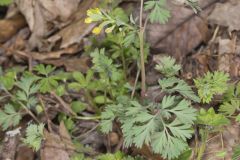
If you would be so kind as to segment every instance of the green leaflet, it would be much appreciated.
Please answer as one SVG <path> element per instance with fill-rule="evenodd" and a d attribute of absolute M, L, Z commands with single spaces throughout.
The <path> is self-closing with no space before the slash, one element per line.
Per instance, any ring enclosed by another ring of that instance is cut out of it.
<path fill-rule="evenodd" d="M 26 132 L 26 138 L 23 139 L 23 142 L 27 145 L 33 148 L 35 150 L 33 151 L 38 151 L 40 149 L 42 140 L 43 140 L 43 136 L 44 136 L 43 134 L 44 124 L 40 123 L 42 124 L 37 125 L 35 124 L 31 124 L 27 127 Z"/>
<path fill-rule="evenodd" d="M 164 78 L 159 80 L 159 84 L 163 92 L 167 92 L 171 94 L 176 92 L 180 94 L 184 97 L 196 102 L 200 102 L 200 100 L 195 94 L 190 86 L 184 81 L 178 78 L 174 77 L 169 77 L 171 78 Z"/>
<path fill-rule="evenodd" d="M 170 12 L 169 10 L 165 9 L 166 0 L 151 0 L 146 2 L 145 3 L 145 10 L 150 10 L 149 18 L 151 23 L 156 23 L 154 22 L 165 24 L 168 20 L 171 17 Z"/>
<path fill-rule="evenodd" d="M 212 99 L 214 95 L 219 94 L 223 94 L 227 89 L 227 81 L 229 81 L 229 75 L 223 72 L 217 71 L 216 71 L 213 73 L 208 72 L 203 76 L 205 77 L 195 79 L 194 81 L 196 86 L 198 90 L 198 94 L 201 99 L 203 103 L 209 103 Z"/>
<path fill-rule="evenodd" d="M 177 61 L 173 58 L 169 56 L 164 56 L 156 66 L 155 69 L 159 71 L 167 77 L 171 77 L 177 75 L 181 68 L 181 66 L 177 64 L 175 64 L 176 62 Z"/>
<path fill-rule="evenodd" d="M 225 115 L 230 116 L 232 116 L 235 112 L 237 110 L 240 108 L 240 100 L 232 100 L 229 102 L 225 102 L 220 106 L 219 111 Z"/>
<path fill-rule="evenodd" d="M 201 109 L 197 118 L 197 122 L 198 124 L 207 125 L 215 127 L 219 127 L 229 124 L 230 122 L 224 115 L 220 114 L 216 114 L 213 108 L 211 108 L 207 110 Z"/>
<path fill-rule="evenodd" d="M 18 125 L 21 119 L 22 118 L 20 113 L 16 111 L 14 107 L 10 104 L 7 104 L 4 106 L 4 110 L 0 110 L 0 124 L 1 128 L 5 131 L 6 130 L 10 127 L 14 127 Z"/>
<path fill-rule="evenodd" d="M 14 71 L 10 71 L 8 72 L 3 75 L 1 75 L 0 80 L 0 84 L 1 82 L 0 86 L 1 86 L 7 89 L 7 90 L 11 90 L 14 86 L 16 79 L 16 75 L 18 74 Z"/>
<path fill-rule="evenodd" d="M 42 64 L 35 66 L 34 69 L 40 76 L 41 74 L 41 77 L 39 77 L 39 82 L 38 82 L 40 86 L 40 91 L 41 93 L 45 93 L 50 92 L 56 89 L 59 84 L 60 77 L 56 75 L 52 75 L 53 72 L 56 68 L 50 65 L 45 66 Z M 59 94 L 61 91 L 58 90 Z M 64 92 L 63 90 L 62 92 Z"/>

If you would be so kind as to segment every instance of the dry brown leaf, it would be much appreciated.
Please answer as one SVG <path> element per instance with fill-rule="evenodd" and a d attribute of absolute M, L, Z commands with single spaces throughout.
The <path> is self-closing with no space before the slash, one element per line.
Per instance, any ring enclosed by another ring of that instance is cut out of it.
<path fill-rule="evenodd" d="M 219 45 L 218 54 L 219 52 L 218 61 L 218 68 L 220 71 L 224 71 L 228 73 L 230 72 L 231 63 L 233 58 L 233 54 L 235 53 L 236 39 L 219 39 Z"/>
<path fill-rule="evenodd" d="M 53 60 L 44 60 L 43 63 L 50 64 L 51 64 L 58 67 L 63 66 L 67 69 L 66 70 L 71 72 L 72 71 L 79 71 L 83 73 L 86 73 L 90 67 L 91 60 L 90 57 L 86 56 L 80 56 L 82 57 L 77 58 L 79 57 L 64 57 L 59 59 Z"/>
<path fill-rule="evenodd" d="M 71 138 L 68 133 L 66 128 L 65 127 L 63 122 L 61 122 L 59 128 L 59 135 L 54 133 L 49 133 L 49 132 L 45 130 L 44 133 L 44 135 L 45 139 L 44 144 L 41 150 L 41 160 L 70 160 L 70 157 L 75 149 L 72 142 L 71 143 Z"/>
<path fill-rule="evenodd" d="M 74 16 L 74 18 L 75 20 L 68 26 L 62 29 L 61 31 L 54 35 L 49 38 L 48 37 L 48 42 L 55 43 L 57 42 L 55 41 L 61 40 L 60 48 L 64 48 L 67 47 L 72 44 L 76 43 L 80 43 L 83 38 L 88 34 L 90 33 L 93 28 L 96 24 L 88 24 L 84 23 L 84 21 L 86 14 L 87 9 L 96 7 L 98 3 L 98 0 L 87 0 L 89 1 L 84 1 L 81 3 L 80 4 L 78 11 Z"/>
<path fill-rule="evenodd" d="M 32 33 L 31 37 L 29 41 L 31 48 L 38 47 L 41 49 L 41 40 L 57 29 L 61 28 L 71 21 L 72 21 L 71 16 L 77 11 L 80 0 L 50 0 L 52 1 L 46 0 L 15 0 L 15 3 L 17 7 L 24 16 Z"/>
<path fill-rule="evenodd" d="M 203 10 L 200 16 L 194 15 L 193 11 L 189 8 L 184 7 L 175 5 L 170 2 L 168 2 L 172 17 L 168 23 L 164 25 L 152 24 L 147 28 L 147 38 L 152 48 L 158 52 L 166 53 L 174 56 L 180 60 L 187 54 L 200 44 L 202 41 L 206 41 L 207 37 L 208 29 L 207 22 L 205 18 L 210 12 L 212 7 L 216 0 L 199 0 L 200 5 Z"/>
<path fill-rule="evenodd" d="M 34 59 L 34 60 L 38 60 L 42 61 L 48 59 L 57 59 L 61 57 L 62 55 L 67 54 L 74 54 L 78 52 L 78 51 L 82 48 L 76 45 L 73 46 L 71 46 L 67 48 L 56 51 L 49 52 L 45 53 L 35 52 L 30 52 L 28 53 L 24 51 L 16 50 L 11 50 L 10 48 L 9 52 L 13 54 L 14 53 L 19 55 L 22 56 Z M 6 50 L 8 50 L 7 47 Z"/>
<path fill-rule="evenodd" d="M 35 155 L 34 151 L 30 148 L 24 145 L 20 145 L 18 148 L 16 159 L 17 160 L 34 160 L 34 155 Z"/>
<path fill-rule="evenodd" d="M 215 24 L 219 24 L 217 25 L 228 27 L 229 31 L 238 30 L 236 31 L 240 30 L 240 16 L 239 12 L 240 8 L 240 1 L 238 0 L 231 0 L 225 3 L 219 3 L 208 18 L 209 22 Z"/>

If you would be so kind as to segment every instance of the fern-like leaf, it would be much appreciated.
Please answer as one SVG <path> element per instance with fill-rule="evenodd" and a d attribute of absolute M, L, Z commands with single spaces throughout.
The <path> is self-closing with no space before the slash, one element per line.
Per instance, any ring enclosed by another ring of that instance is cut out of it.
<path fill-rule="evenodd" d="M 200 102 L 200 100 L 195 94 L 189 85 L 184 81 L 175 77 L 170 77 L 172 78 L 167 78 L 161 79 L 159 80 L 159 84 L 162 90 L 162 91 L 170 93 L 172 93 L 176 92 L 182 95 L 183 97 L 188 98 L 196 102 Z"/>
<path fill-rule="evenodd" d="M 149 15 L 149 18 L 151 23 L 156 23 L 154 22 L 165 24 L 167 22 L 171 15 L 170 14 L 169 10 L 165 9 L 166 0 L 151 0 L 146 2 L 145 3 L 145 10 L 149 10 L 151 11 Z"/>
<path fill-rule="evenodd" d="M 227 87 L 227 82 L 229 79 L 229 75 L 225 73 L 220 71 L 217 71 L 213 73 L 207 72 L 208 73 L 203 76 L 205 77 L 195 79 L 194 81 L 196 86 L 198 90 L 198 94 L 202 101 L 202 102 L 207 103 L 209 103 L 212 99 L 214 95 L 218 94 L 222 94 L 226 91 L 228 86 Z"/>
<path fill-rule="evenodd" d="M 31 147 L 36 151 L 38 151 L 40 149 L 43 138 L 44 137 L 43 132 L 44 128 L 44 124 L 40 123 L 42 124 L 37 125 L 35 124 L 31 124 L 27 127 L 26 132 L 26 138 L 23 139 L 23 142 L 27 145 Z"/>
<path fill-rule="evenodd" d="M 169 56 L 165 56 L 165 58 L 164 56 L 156 66 L 155 69 L 159 71 L 167 77 L 171 77 L 177 75 L 181 68 L 181 66 L 177 64 L 175 64 L 176 62 L 177 61 L 173 58 Z"/>
<path fill-rule="evenodd" d="M 18 125 L 21 119 L 21 115 L 18 111 L 17 113 L 15 109 L 11 104 L 7 104 L 4 106 L 4 110 L 0 110 L 0 126 L 1 126 L 3 130 L 7 130 L 8 128 L 12 126 L 14 127 Z"/>

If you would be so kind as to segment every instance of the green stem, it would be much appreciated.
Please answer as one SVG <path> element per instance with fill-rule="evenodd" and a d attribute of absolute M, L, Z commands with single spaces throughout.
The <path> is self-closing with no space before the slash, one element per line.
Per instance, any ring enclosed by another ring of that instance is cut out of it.
<path fill-rule="evenodd" d="M 198 157 L 197 155 L 197 160 L 202 160 L 202 158 L 206 148 L 206 142 L 208 137 L 208 133 L 209 134 L 207 130 L 203 130 L 202 137 L 201 135 L 202 140 L 201 141 L 201 145 L 198 150 L 198 155 L 197 153 Z"/>
<path fill-rule="evenodd" d="M 140 56 L 141 60 L 140 58 L 141 68 L 141 96 L 144 97 L 145 97 L 146 89 L 146 78 L 144 58 L 144 27 L 142 22 L 143 20 L 143 8 L 144 0 L 141 0 L 140 13 L 139 25 L 140 29 L 139 33 L 140 49 Z"/>
<path fill-rule="evenodd" d="M 96 120 L 101 119 L 101 116 L 97 116 L 87 117 L 79 116 L 77 116 L 73 118 L 80 120 Z"/>
<path fill-rule="evenodd" d="M 127 80 L 127 69 L 126 62 L 124 54 L 124 50 L 122 46 L 123 45 L 120 46 L 121 50 L 121 58 L 123 67 L 124 75 L 125 80 Z"/>
<path fill-rule="evenodd" d="M 89 104 L 90 104 L 97 113 L 100 113 L 100 111 L 98 107 L 96 105 L 88 89 L 83 90 L 85 91 L 85 95 Z"/>

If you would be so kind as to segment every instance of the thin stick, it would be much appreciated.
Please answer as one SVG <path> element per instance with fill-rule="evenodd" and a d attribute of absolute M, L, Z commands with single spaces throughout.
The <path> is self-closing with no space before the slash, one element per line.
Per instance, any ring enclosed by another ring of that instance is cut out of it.
<path fill-rule="evenodd" d="M 76 113 L 72 111 L 72 109 L 70 107 L 60 96 L 56 95 L 56 93 L 55 92 L 51 92 L 51 95 L 55 97 L 66 110 L 71 114 L 75 116 L 76 116 Z"/>
<path fill-rule="evenodd" d="M 53 132 L 53 130 L 51 126 L 51 121 L 48 114 L 44 103 L 41 96 L 39 94 L 38 98 L 41 104 L 45 115 L 47 119 L 48 127 L 49 130 L 52 134 Z"/>
<path fill-rule="evenodd" d="M 138 70 L 135 80 L 133 89 L 131 95 L 131 99 L 133 99 L 136 89 L 137 83 L 139 78 L 140 72 L 140 70 Z"/>

